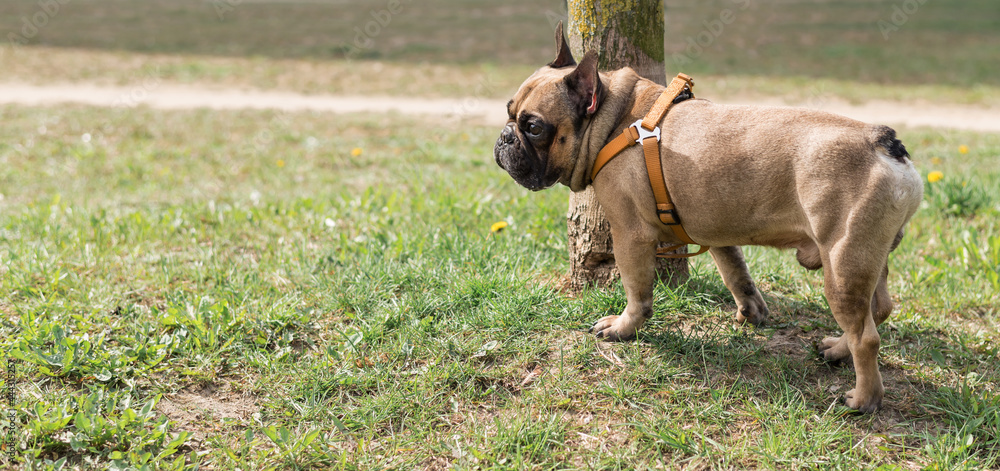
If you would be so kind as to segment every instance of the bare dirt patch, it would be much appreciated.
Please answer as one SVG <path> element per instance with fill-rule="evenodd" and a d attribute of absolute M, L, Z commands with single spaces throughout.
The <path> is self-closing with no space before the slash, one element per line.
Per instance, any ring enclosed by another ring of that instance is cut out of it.
<path fill-rule="evenodd" d="M 809 357 L 813 350 L 812 346 L 815 341 L 814 336 L 807 336 L 805 332 L 799 327 L 787 327 L 776 331 L 766 342 L 766 350 L 773 353 L 786 355 L 797 360 L 804 361 Z"/>
<path fill-rule="evenodd" d="M 259 409 L 255 397 L 230 390 L 228 384 L 219 385 L 211 383 L 189 387 L 175 394 L 165 395 L 157 405 L 157 410 L 175 423 L 174 431 L 189 431 L 193 433 L 193 441 L 202 443 L 208 434 L 218 432 L 227 419 L 246 423 Z"/>

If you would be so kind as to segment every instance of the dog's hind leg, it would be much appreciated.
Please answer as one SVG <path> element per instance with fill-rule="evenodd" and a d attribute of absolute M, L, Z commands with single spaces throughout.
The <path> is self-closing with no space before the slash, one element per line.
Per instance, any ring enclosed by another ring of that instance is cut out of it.
<path fill-rule="evenodd" d="M 876 326 L 881 325 L 890 315 L 894 307 L 892 300 L 887 288 L 888 264 L 886 263 L 883 268 L 871 300 L 871 312 Z M 826 337 L 822 342 L 819 348 L 825 360 L 832 362 L 851 361 L 850 351 L 845 337 Z M 904 231 L 900 229 L 893 243 L 891 250 L 895 249 L 902 239 Z M 802 255 L 798 256 L 801 264 Z"/>
<path fill-rule="evenodd" d="M 855 369 L 857 385 L 845 395 L 846 406 L 868 413 L 880 408 L 884 390 L 877 362 L 880 340 L 872 310 L 874 294 L 884 272 L 885 264 L 863 263 L 866 258 L 861 251 L 878 249 L 849 237 L 836 243 L 824 256 L 825 293 L 835 319 L 844 332 L 843 337 L 823 339 L 823 343 L 827 348 L 823 354 L 828 358 L 832 357 L 852 358 Z M 887 251 L 880 256 L 887 257 Z"/>
<path fill-rule="evenodd" d="M 851 354 L 847 336 L 831 337 L 823 338 L 818 349 L 825 361 L 832 363 L 838 363 L 851 361 Z M 802 266 L 810 270 L 816 270 L 823 266 L 818 246 L 814 243 L 801 247 L 797 252 L 797 259 Z M 872 312 L 875 312 L 874 306 L 875 296 L 872 297 Z"/>
<path fill-rule="evenodd" d="M 874 293 L 871 299 L 870 308 L 875 326 L 881 325 L 887 319 L 893 308 L 891 298 L 888 292 L 887 285 L 888 266 L 885 265 L 878 280 Z M 822 340 L 818 350 L 827 362 L 835 363 L 851 361 L 851 353 L 847 336 L 839 337 L 827 337 Z"/>
<path fill-rule="evenodd" d="M 727 288 L 731 291 L 737 304 L 736 321 L 742 324 L 748 322 L 754 325 L 761 325 L 769 315 L 769 311 L 759 291 L 754 284 L 747 267 L 741 248 L 737 245 L 728 247 L 712 247 L 709 251 Z"/>

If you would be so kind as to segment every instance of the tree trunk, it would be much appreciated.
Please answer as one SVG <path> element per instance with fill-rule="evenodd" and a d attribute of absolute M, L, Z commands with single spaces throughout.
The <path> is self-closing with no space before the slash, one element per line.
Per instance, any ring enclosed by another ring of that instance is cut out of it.
<path fill-rule="evenodd" d="M 582 57 L 584 50 L 599 50 L 599 68 L 606 71 L 630 66 L 641 76 L 666 86 L 664 59 L 664 0 L 636 0 L 632 2 L 609 0 L 568 0 L 569 20 L 569 41 L 575 57 Z M 569 288 L 577 293 L 588 285 L 606 286 L 618 278 L 619 273 L 615 265 L 610 227 L 591 187 L 570 195 L 567 217 L 569 249 L 571 265 Z M 660 278 L 676 286 L 687 280 L 689 274 L 686 259 L 657 259 L 657 271 Z M 686 254 L 686 247 L 678 251 Z"/>

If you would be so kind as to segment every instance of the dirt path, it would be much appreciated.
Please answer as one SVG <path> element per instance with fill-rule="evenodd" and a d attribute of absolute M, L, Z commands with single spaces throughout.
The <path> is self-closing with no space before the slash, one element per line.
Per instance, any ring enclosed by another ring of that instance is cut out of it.
<path fill-rule="evenodd" d="M 504 100 L 477 98 L 421 98 L 370 96 L 307 95 L 277 91 L 222 90 L 154 84 L 125 87 L 113 87 L 73 84 L 44 86 L 8 83 L 0 85 L 0 104 L 13 104 L 49 106 L 65 103 L 81 103 L 95 106 L 118 107 L 148 106 L 161 109 L 272 109 L 290 111 L 315 111 L 339 113 L 371 112 L 376 113 L 395 113 L 446 117 L 478 124 L 501 125 L 507 120 Z M 785 103 L 779 98 L 741 97 L 726 97 L 713 101 L 730 103 L 809 106 L 867 122 L 893 125 L 920 126 L 1000 132 L 1000 109 L 971 106 L 874 101 L 859 105 L 833 99 L 818 103 Z"/>

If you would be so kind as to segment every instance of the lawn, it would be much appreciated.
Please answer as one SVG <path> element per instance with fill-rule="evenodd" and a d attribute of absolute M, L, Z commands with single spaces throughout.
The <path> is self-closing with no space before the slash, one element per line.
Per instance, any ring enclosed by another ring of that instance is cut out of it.
<path fill-rule="evenodd" d="M 574 295 L 560 289 L 568 268 L 565 221 L 567 188 L 532 193 L 518 186 L 493 162 L 492 147 L 500 129 L 409 116 L 0 105 L 0 369 L 0 393 L 16 392 L 12 418 L 0 415 L 0 430 L 13 430 L 14 451 L 0 438 L 0 469 L 845 469 L 1000 469 L 1000 134 L 905 128 L 898 131 L 926 182 L 925 200 L 890 260 L 889 288 L 897 309 L 881 328 L 885 408 L 875 415 L 856 416 L 838 402 L 855 381 L 852 369 L 821 362 L 815 344 L 839 331 L 824 299 L 821 273 L 804 271 L 791 253 L 749 246 L 744 253 L 773 316 L 762 328 L 734 326 L 735 304 L 707 256 L 691 259 L 692 278 L 681 287 L 656 286 L 654 316 L 634 343 L 601 343 L 585 332 L 593 321 L 626 305 L 621 285 Z M 0 82 L 114 85 L 152 94 L 160 86 L 280 90 L 314 94 L 507 98 L 526 75 L 551 59 L 553 23 L 566 15 L 563 2 L 439 0 L 409 3 L 362 48 L 352 45 L 356 35 L 388 1 L 63 0 L 51 15 L 37 0 L 0 1 Z M 667 69 L 695 75 L 700 96 L 720 101 L 779 96 L 795 102 L 832 97 L 863 104 L 875 99 L 998 107 L 1000 101 L 1000 11 L 993 0 L 879 1 L 667 1 Z M 41 11 L 47 22 L 22 45 L 10 41 Z M 726 8 L 736 14 L 718 35 L 713 24 Z M 700 36 L 712 44 L 687 50 Z"/>
<path fill-rule="evenodd" d="M 0 293 L 0 360 L 17 368 L 17 462 L 29 469 L 147 466 L 151 469 L 381 469 L 574 469 L 691 468 L 979 469 L 1000 467 L 1000 367 L 997 363 L 1000 254 L 1000 135 L 904 128 L 900 133 L 922 174 L 940 171 L 891 262 L 889 283 L 897 308 L 882 329 L 881 366 L 887 388 L 884 411 L 872 416 L 854 416 L 837 402 L 854 380 L 853 370 L 820 362 L 814 343 L 838 331 L 824 300 L 820 275 L 799 268 L 792 253 L 748 247 L 748 262 L 774 316 L 764 328 L 737 327 L 730 321 L 735 305 L 707 257 L 695 258 L 687 285 L 656 288 L 655 316 L 634 343 L 605 344 L 584 333 L 592 320 L 626 303 L 620 286 L 574 297 L 558 290 L 567 266 L 564 217 L 567 189 L 532 193 L 517 186 L 491 160 L 495 128 L 448 129 L 420 119 L 390 116 L 16 107 L 0 107 Z M 497 220 L 510 223 L 501 233 L 489 231 Z"/>

